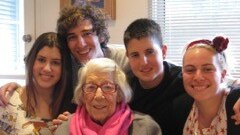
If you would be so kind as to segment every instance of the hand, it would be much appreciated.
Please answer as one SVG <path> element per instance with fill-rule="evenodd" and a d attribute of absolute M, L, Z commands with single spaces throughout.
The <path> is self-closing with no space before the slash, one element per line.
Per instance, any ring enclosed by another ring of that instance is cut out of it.
<path fill-rule="evenodd" d="M 239 125 L 240 123 L 240 97 L 235 104 L 234 103 L 233 109 L 235 113 L 235 114 L 230 117 L 235 120 L 235 125 Z"/>
<path fill-rule="evenodd" d="M 0 88 L 0 106 L 6 106 L 8 104 L 9 100 L 12 95 L 13 92 L 19 87 L 21 86 L 19 85 L 18 84 L 14 82 L 9 82 L 11 83 L 8 83 L 4 85 Z"/>
<path fill-rule="evenodd" d="M 52 128 L 56 128 L 54 130 L 60 125 L 62 124 L 62 121 L 67 121 L 70 114 L 69 112 L 64 112 L 64 113 L 59 115 L 57 118 L 58 119 L 53 119 L 52 124 L 53 122 L 54 127 Z"/>

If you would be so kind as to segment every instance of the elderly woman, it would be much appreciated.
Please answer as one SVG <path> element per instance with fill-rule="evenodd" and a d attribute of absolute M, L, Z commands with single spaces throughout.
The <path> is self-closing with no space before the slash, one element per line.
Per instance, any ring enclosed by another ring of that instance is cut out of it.
<path fill-rule="evenodd" d="M 150 116 L 138 113 L 131 110 L 127 104 L 130 100 L 132 95 L 130 86 L 128 84 L 124 72 L 120 68 L 113 60 L 106 58 L 97 58 L 89 61 L 79 72 L 79 81 L 74 94 L 74 101 L 78 106 L 76 111 L 68 120 L 64 122 L 59 126 L 55 132 L 56 135 L 64 135 L 68 134 L 75 135 L 104 135 L 108 134 L 115 135 L 160 135 L 161 131 L 158 125 Z"/>

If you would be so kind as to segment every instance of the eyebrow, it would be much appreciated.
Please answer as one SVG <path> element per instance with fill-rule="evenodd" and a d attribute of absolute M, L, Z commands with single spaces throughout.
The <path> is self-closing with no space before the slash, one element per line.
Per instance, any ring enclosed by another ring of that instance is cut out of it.
<path fill-rule="evenodd" d="M 215 66 L 212 64 L 205 64 L 201 65 L 201 67 L 211 66 Z M 189 67 L 192 66 L 190 67 L 194 66 L 194 67 L 196 66 L 192 64 L 188 64 L 182 67 Z"/>
<path fill-rule="evenodd" d="M 38 58 L 48 58 L 46 56 L 40 55 L 39 54 L 35 57 Z M 61 61 L 61 58 L 54 58 L 52 59 L 50 60 L 57 60 Z"/>
<path fill-rule="evenodd" d="M 94 32 L 93 28 L 89 29 L 84 29 L 80 31 L 82 33 L 91 31 Z M 75 33 L 74 32 L 70 33 L 71 32 L 67 33 L 67 37 L 71 35 L 75 35 Z"/>

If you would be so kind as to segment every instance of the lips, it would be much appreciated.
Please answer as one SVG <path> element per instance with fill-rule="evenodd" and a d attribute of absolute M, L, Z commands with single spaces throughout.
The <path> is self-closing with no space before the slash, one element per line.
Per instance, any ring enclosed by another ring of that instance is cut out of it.
<path fill-rule="evenodd" d="M 52 75 L 42 74 L 40 74 L 42 80 L 48 80 L 52 78 Z"/>
<path fill-rule="evenodd" d="M 100 110 L 106 108 L 106 106 L 104 105 L 93 105 L 94 108 Z"/>
<path fill-rule="evenodd" d="M 84 49 L 86 50 L 78 51 L 78 54 L 83 55 L 84 55 L 90 52 L 90 49 Z"/>
<path fill-rule="evenodd" d="M 198 91 L 204 90 L 208 88 L 210 86 L 208 85 L 203 85 L 199 86 L 195 85 L 190 86 L 195 90 Z"/>
<path fill-rule="evenodd" d="M 142 68 L 140 71 L 144 73 L 147 73 L 151 71 L 153 69 L 151 68 Z"/>

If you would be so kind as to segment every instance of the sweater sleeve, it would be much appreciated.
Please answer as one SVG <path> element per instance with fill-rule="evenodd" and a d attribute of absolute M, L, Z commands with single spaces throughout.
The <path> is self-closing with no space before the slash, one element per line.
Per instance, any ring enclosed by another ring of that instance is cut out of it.
<path fill-rule="evenodd" d="M 162 135 L 161 129 L 160 128 L 158 124 L 148 115 L 142 113 L 136 112 L 134 112 L 134 119 L 132 124 L 129 130 L 130 134 L 131 135 Z"/>
<path fill-rule="evenodd" d="M 70 115 L 67 121 L 62 121 L 64 122 L 60 125 L 58 127 L 54 133 L 54 135 L 69 135 L 69 127 L 72 116 L 73 115 Z"/>

